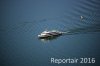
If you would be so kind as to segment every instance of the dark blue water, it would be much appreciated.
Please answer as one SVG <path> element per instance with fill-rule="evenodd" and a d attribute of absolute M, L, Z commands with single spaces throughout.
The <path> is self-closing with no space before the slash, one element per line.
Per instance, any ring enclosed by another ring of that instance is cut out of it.
<path fill-rule="evenodd" d="M 97 66 L 99 65 L 100 57 L 100 32 L 100 1 L 98 0 L 89 0 L 91 1 L 83 0 L 75 0 L 77 1 L 71 0 L 48 0 L 50 1 L 42 0 L 28 0 L 22 1 L 8 0 L 10 1 L 4 0 L 6 1 L 0 1 L 0 14 L 1 12 L 0 18 L 1 16 L 0 23 L 0 66 L 58 66 L 58 64 L 52 64 L 50 61 L 51 58 L 65 58 L 65 59 L 70 57 L 71 58 L 75 58 L 73 57 L 79 58 L 83 57 L 92 58 L 96 58 L 96 63 L 94 64 L 78 64 L 80 63 L 74 64 L 59 64 L 59 66 Z M 51 40 L 44 41 L 40 39 L 36 36 L 46 29 L 49 30 L 53 30 L 53 29 L 61 31 L 70 31 L 70 33 L 53 39 Z M 83 17 L 81 20 L 81 16 Z"/>

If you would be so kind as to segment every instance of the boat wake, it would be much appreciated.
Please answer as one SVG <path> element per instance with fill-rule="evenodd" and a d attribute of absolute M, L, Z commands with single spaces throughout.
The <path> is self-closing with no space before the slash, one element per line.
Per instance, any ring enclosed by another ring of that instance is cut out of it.
<path fill-rule="evenodd" d="M 51 40 L 55 39 L 61 36 L 68 35 L 82 34 L 92 33 L 99 32 L 100 32 L 100 24 L 96 25 L 95 25 L 82 28 L 76 28 L 70 29 L 66 31 L 60 31 L 56 30 L 52 31 L 54 30 L 50 31 L 45 32 L 47 31 L 42 32 L 38 37 L 40 37 L 38 38 L 44 41 Z"/>

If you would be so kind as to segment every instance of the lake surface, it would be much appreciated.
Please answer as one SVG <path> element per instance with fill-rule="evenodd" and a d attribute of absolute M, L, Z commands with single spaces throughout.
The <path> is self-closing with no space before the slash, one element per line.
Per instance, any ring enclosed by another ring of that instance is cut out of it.
<path fill-rule="evenodd" d="M 11 1 L 0 1 L 1 7 L 0 6 L 1 11 L 0 12 L 1 13 L 0 26 L 0 66 L 58 66 L 58 64 L 54 64 L 50 62 L 51 58 L 79 58 L 83 57 L 90 58 L 94 58 L 96 59 L 96 63 L 94 64 L 78 64 L 80 63 L 74 64 L 59 64 L 59 66 L 80 66 L 84 65 L 89 66 L 96 66 L 100 64 L 99 62 L 100 60 L 100 25 L 100 1 L 98 0 L 93 0 L 89 1 L 85 0 L 79 0 L 75 1 L 71 0 L 52 0 L 48 1 L 44 0 L 35 0 L 15 1 L 9 0 Z M 66 31 L 64 32 L 70 31 L 70 33 L 62 36 L 60 36 L 51 40 L 45 40 L 45 41 L 38 38 L 38 34 L 45 30 L 53 30 Z"/>

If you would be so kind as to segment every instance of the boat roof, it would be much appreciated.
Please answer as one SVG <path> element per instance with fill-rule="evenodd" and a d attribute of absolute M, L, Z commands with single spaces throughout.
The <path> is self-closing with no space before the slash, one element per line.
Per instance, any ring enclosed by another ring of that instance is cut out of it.
<path fill-rule="evenodd" d="M 45 33 L 56 32 L 60 32 L 56 30 L 54 30 L 48 31 L 46 30 L 41 33 Z"/>

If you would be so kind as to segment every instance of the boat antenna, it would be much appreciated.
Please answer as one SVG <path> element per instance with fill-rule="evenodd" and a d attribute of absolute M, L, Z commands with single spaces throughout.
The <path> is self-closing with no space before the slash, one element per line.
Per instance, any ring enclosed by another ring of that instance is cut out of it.
<path fill-rule="evenodd" d="M 46 28 L 45 31 L 48 31 Z"/>

